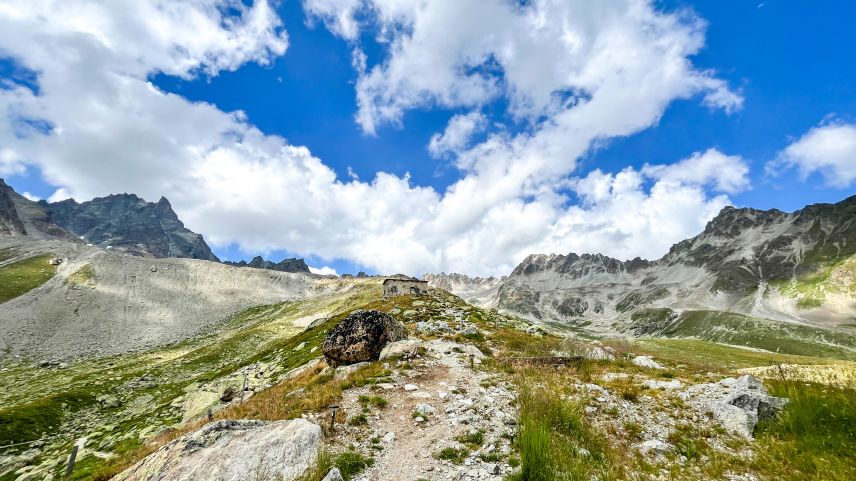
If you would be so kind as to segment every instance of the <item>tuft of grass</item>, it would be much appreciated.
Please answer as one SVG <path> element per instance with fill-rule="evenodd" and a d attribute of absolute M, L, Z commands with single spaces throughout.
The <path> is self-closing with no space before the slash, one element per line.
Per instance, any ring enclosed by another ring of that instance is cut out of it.
<path fill-rule="evenodd" d="M 364 395 L 360 395 L 358 398 L 358 402 L 365 407 L 370 405 L 382 409 L 387 406 L 388 402 L 385 398 L 376 395 L 372 396 Z"/>
<path fill-rule="evenodd" d="M 355 416 L 354 416 L 349 419 L 348 424 L 352 426 L 364 426 L 368 424 L 368 420 L 365 414 L 361 413 Z"/>
<path fill-rule="evenodd" d="M 701 432 L 692 425 L 687 423 L 679 423 L 675 428 L 667 437 L 667 441 L 673 445 L 677 453 L 684 456 L 690 460 L 698 460 L 709 450 L 709 446 L 705 438 L 705 433 Z"/>
<path fill-rule="evenodd" d="M 538 376 L 528 373 L 519 378 L 519 419 L 520 431 L 515 441 L 520 457 L 520 470 L 509 478 L 514 481 L 556 481 L 568 479 L 581 480 L 596 479 L 622 479 L 621 467 L 612 462 L 612 455 L 604 438 L 589 425 L 583 415 L 583 406 L 581 402 L 562 399 L 562 382 L 559 375 Z M 540 379 L 537 386 L 530 384 L 530 379 Z M 580 454 L 582 448 L 589 452 L 587 456 Z"/>
<path fill-rule="evenodd" d="M 469 451 L 465 448 L 457 448 L 447 447 L 434 454 L 435 459 L 445 460 L 457 465 L 462 464 L 469 453 Z"/>
<path fill-rule="evenodd" d="M 476 431 L 470 432 L 460 435 L 455 438 L 457 441 L 474 449 L 481 447 L 484 443 L 484 433 L 481 429 Z"/>
<path fill-rule="evenodd" d="M 374 458 L 363 455 L 355 451 L 348 451 L 337 456 L 333 462 L 333 465 L 339 469 L 343 477 L 346 481 L 350 480 L 357 476 L 366 469 L 374 464 Z"/>
<path fill-rule="evenodd" d="M 756 428 L 756 441 L 760 445 L 753 463 L 755 469 L 769 479 L 818 481 L 822 480 L 839 481 L 856 479 L 856 404 L 856 387 L 832 386 L 786 380 L 768 380 L 767 384 L 772 395 L 787 397 L 790 401 L 776 419 L 760 423 Z"/>
<path fill-rule="evenodd" d="M 49 264 L 49 260 L 54 256 L 51 255 L 43 255 L 28 258 L 2 267 L 0 267 L 0 304 L 24 294 L 42 285 L 49 280 L 55 275 L 56 271 L 55 267 Z"/>

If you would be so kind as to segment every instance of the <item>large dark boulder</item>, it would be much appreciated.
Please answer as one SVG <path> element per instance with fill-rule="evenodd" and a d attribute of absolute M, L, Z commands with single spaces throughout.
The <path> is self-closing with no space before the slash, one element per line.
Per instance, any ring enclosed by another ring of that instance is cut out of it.
<path fill-rule="evenodd" d="M 401 323 L 385 313 L 374 310 L 360 310 L 354 312 L 328 332 L 322 347 L 323 353 L 328 363 L 332 366 L 346 365 L 359 362 L 377 360 L 381 351 L 387 343 L 407 339 L 407 331 Z"/>

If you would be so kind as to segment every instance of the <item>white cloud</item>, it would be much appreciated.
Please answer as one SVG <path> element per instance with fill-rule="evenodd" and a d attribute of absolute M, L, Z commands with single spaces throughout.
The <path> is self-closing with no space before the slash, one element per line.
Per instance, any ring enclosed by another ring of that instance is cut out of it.
<path fill-rule="evenodd" d="M 378 172 L 372 179 L 339 181 L 334 171 L 305 148 L 259 131 L 242 112 L 223 112 L 213 105 L 163 92 L 146 80 L 159 72 L 189 78 L 236 69 L 248 62 L 267 64 L 286 50 L 287 42 L 280 20 L 266 1 L 247 7 L 237 0 L 88 2 L 83 0 L 16 2 L 0 0 L 0 49 L 38 73 L 39 92 L 20 85 L 0 90 L 0 168 L 8 170 L 35 163 L 57 190 L 49 199 L 81 198 L 132 191 L 152 201 L 166 194 L 185 223 L 215 245 L 239 244 L 246 251 L 267 252 L 280 249 L 325 260 L 343 258 L 382 272 L 460 271 L 475 274 L 506 274 L 528 252 L 598 251 L 620 256 L 663 254 L 670 244 L 695 231 L 728 199 L 711 191 L 730 193 L 743 188 L 737 159 L 710 152 L 682 161 L 692 176 L 664 166 L 607 174 L 596 171 L 580 179 L 568 179 L 594 141 L 633 134 L 656 123 L 672 100 L 700 94 L 723 108 L 737 108 L 740 99 L 709 72 L 695 70 L 688 59 L 703 45 L 703 22 L 687 14 L 662 14 L 645 2 L 535 2 L 524 8 L 500 1 L 373 2 L 370 18 L 390 58 L 367 70 L 359 45 L 353 46 L 363 127 L 398 121 L 406 109 L 438 105 L 465 109 L 504 95 L 513 114 L 531 125 L 520 134 L 492 133 L 482 142 L 468 146 L 477 127 L 451 126 L 437 142 L 452 152 L 462 177 L 443 192 L 413 184 L 409 178 Z M 329 17 L 339 3 L 305 2 L 334 30 L 356 45 L 363 11 L 347 17 Z M 20 135 L 15 119 L 39 119 L 51 128 Z M 563 191 L 573 188 L 584 202 L 570 207 Z M 736 169 L 730 176 L 706 170 L 725 165 Z M 501 79 L 485 66 L 485 62 L 499 64 Z M 650 189 L 636 180 L 653 179 Z"/>
<path fill-rule="evenodd" d="M 536 0 L 524 6 L 504 0 L 435 0 L 428 2 L 409 0 L 305 0 L 305 10 L 323 19 L 332 31 L 354 42 L 361 21 L 376 27 L 380 41 L 389 46 L 388 59 L 362 72 L 357 85 L 358 121 L 365 131 L 372 133 L 384 122 L 400 123 L 404 111 L 420 106 L 474 107 L 506 95 L 515 115 L 533 120 L 562 110 L 586 111 L 589 104 L 608 114 L 607 108 L 624 108 L 631 97 L 640 103 L 630 110 L 639 110 L 639 115 L 628 114 L 629 118 L 661 113 L 664 102 L 703 93 L 705 103 L 731 111 L 740 107 L 743 100 L 710 72 L 695 70 L 687 59 L 703 46 L 705 23 L 687 12 L 668 14 L 658 12 L 650 1 L 637 0 L 594 2 L 586 0 Z"/>
<path fill-rule="evenodd" d="M 465 114 L 454 115 L 449 121 L 443 133 L 437 133 L 433 135 L 428 146 L 429 151 L 433 157 L 442 157 L 451 153 L 458 153 L 469 145 L 472 139 L 473 135 L 484 130 L 487 120 L 485 116 L 479 112 L 472 112 Z"/>
<path fill-rule="evenodd" d="M 642 170 L 644 174 L 664 182 L 679 183 L 688 183 L 698 185 L 713 185 L 717 191 L 732 194 L 738 193 L 749 188 L 750 184 L 747 174 L 749 169 L 740 156 L 728 156 L 712 148 L 702 153 L 694 153 L 688 158 L 670 165 L 645 165 Z"/>
<path fill-rule="evenodd" d="M 329 266 L 325 266 L 318 268 L 310 266 L 309 267 L 310 272 L 315 274 L 322 275 L 338 275 L 335 269 Z"/>
<path fill-rule="evenodd" d="M 41 198 L 35 195 L 25 191 L 26 192 L 21 193 L 22 196 L 32 201 L 37 202 L 42 199 Z"/>
<path fill-rule="evenodd" d="M 819 173 L 829 187 L 844 188 L 853 184 L 856 179 L 856 125 L 843 123 L 820 124 L 810 130 L 800 138 L 789 145 L 780 153 L 777 159 L 767 164 L 767 172 L 772 175 L 778 175 L 783 169 L 796 168 L 803 180 L 815 173 Z"/>

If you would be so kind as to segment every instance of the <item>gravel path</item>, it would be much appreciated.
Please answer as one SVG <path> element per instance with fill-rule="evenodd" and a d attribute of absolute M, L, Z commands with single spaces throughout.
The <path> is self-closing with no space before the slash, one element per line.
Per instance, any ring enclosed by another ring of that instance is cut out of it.
<path fill-rule="evenodd" d="M 380 395 L 389 402 L 383 409 L 371 408 L 367 426 L 340 426 L 333 441 L 334 450 L 342 452 L 352 445 L 362 452 L 374 452 L 375 464 L 357 478 L 364 481 L 499 479 L 512 468 L 503 462 L 484 462 L 478 455 L 510 451 L 508 439 L 501 436 L 513 431 L 516 412 L 511 406 L 514 395 L 501 379 L 495 386 L 483 387 L 498 381 L 495 376 L 469 367 L 469 354 L 457 352 L 474 348 L 452 342 L 436 340 L 424 343 L 428 354 L 413 360 L 391 364 L 393 382 L 372 389 L 366 388 L 352 389 L 345 393 L 343 407 L 350 417 L 358 415 L 362 408 L 358 398 L 362 395 Z M 469 446 L 471 451 L 459 465 L 435 457 L 436 453 L 447 447 L 458 449 L 465 447 L 455 437 L 477 431 L 483 432 L 484 441 L 479 447 Z M 424 422 L 414 418 L 417 405 L 428 405 L 436 411 L 423 416 Z"/>

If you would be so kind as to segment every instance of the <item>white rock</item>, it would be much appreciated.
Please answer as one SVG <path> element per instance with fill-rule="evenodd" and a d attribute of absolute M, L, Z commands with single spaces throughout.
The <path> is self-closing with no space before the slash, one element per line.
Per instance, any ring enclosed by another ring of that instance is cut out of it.
<path fill-rule="evenodd" d="M 344 481 L 344 480 L 339 469 L 334 467 L 327 474 L 322 481 Z"/>
<path fill-rule="evenodd" d="M 418 355 L 419 349 L 424 343 L 418 339 L 407 339 L 405 340 L 387 343 L 380 353 L 379 358 L 380 360 L 384 360 L 397 357 L 414 357 Z"/>
<path fill-rule="evenodd" d="M 395 440 L 395 436 L 396 437 L 394 432 L 388 432 L 383 436 L 382 441 L 387 444 L 391 443 Z"/>
<path fill-rule="evenodd" d="M 114 481 L 187 481 L 205 479 L 216 479 L 226 481 L 249 481 L 257 479 L 261 475 L 288 481 L 301 477 L 310 467 L 315 465 L 321 444 L 322 432 L 320 426 L 304 419 L 295 419 L 288 421 L 267 422 L 261 421 L 237 421 L 225 420 L 207 424 L 198 430 L 181 437 L 165 445 L 144 459 L 113 478 Z"/>
<path fill-rule="evenodd" d="M 648 356 L 636 356 L 632 362 L 636 365 L 642 367 L 656 369 L 666 369 L 658 363 Z"/>
<path fill-rule="evenodd" d="M 638 444 L 633 446 L 636 449 L 645 454 L 663 454 L 668 452 L 672 449 L 671 445 L 667 443 L 657 439 L 651 439 Z"/>
<path fill-rule="evenodd" d="M 434 414 L 437 410 L 429 404 L 425 403 L 417 404 L 414 410 L 418 413 L 424 415 Z"/>
<path fill-rule="evenodd" d="M 415 391 L 419 389 L 418 386 L 417 386 L 413 384 L 405 384 L 404 386 L 404 390 L 407 391 Z"/>
<path fill-rule="evenodd" d="M 655 380 L 646 380 L 643 382 L 643 386 L 649 389 L 654 389 L 671 390 L 678 389 L 682 387 L 682 383 L 678 380 L 663 381 Z"/>
<path fill-rule="evenodd" d="M 306 342 L 301 342 L 300 344 L 293 349 L 293 351 L 299 351 L 306 347 Z"/>

